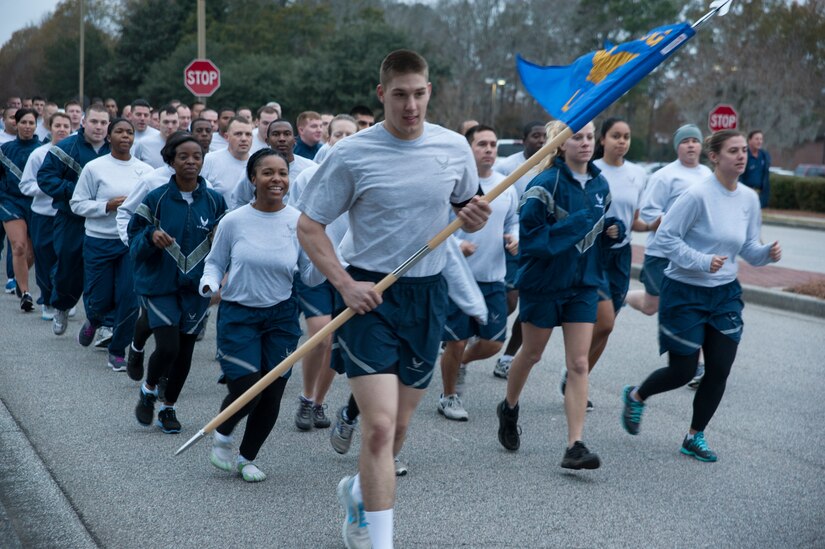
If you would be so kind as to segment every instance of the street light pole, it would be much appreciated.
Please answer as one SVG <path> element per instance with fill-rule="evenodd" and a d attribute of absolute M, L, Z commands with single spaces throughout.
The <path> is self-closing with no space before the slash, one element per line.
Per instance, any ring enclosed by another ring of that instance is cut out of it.
<path fill-rule="evenodd" d="M 197 55 L 198 59 L 205 59 L 206 57 L 205 19 L 205 0 L 197 0 Z M 201 102 L 206 103 L 206 98 L 202 97 L 197 97 Z"/>
<path fill-rule="evenodd" d="M 491 111 L 490 122 L 494 124 L 495 122 L 495 117 L 496 105 L 499 89 L 504 87 L 507 83 L 505 79 L 497 78 L 487 78 L 484 83 L 489 83 L 491 86 Z"/>
<path fill-rule="evenodd" d="M 84 4 L 84 0 L 78 0 L 79 6 L 80 27 L 79 42 L 79 95 L 78 100 L 81 104 L 84 109 L 85 107 L 84 94 L 84 75 L 85 63 L 84 59 L 85 45 Z"/>

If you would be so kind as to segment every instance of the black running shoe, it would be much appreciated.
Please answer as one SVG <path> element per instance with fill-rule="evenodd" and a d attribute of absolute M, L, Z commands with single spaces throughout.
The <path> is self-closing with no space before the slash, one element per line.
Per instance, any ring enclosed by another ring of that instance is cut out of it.
<path fill-rule="evenodd" d="M 596 469 L 600 467 L 600 458 L 594 453 L 590 452 L 584 444 L 580 441 L 576 441 L 573 446 L 566 450 L 561 465 L 563 468 L 579 470 L 580 469 Z"/>
<path fill-rule="evenodd" d="M 521 429 L 518 423 L 519 408 L 518 403 L 512 410 L 508 407 L 505 399 L 497 406 L 497 415 L 499 420 L 498 439 L 502 446 L 508 450 L 514 451 L 519 450 Z"/>
<path fill-rule="evenodd" d="M 154 414 L 154 407 L 157 397 L 154 393 L 145 393 L 142 386 L 139 390 L 140 398 L 135 410 L 135 414 L 138 422 L 142 425 L 147 426 L 151 425 Z"/>
<path fill-rule="evenodd" d="M 139 381 L 143 378 L 144 370 L 144 356 L 145 354 L 143 350 L 137 352 L 130 344 L 127 361 L 127 373 L 130 379 L 137 381 Z"/>
<path fill-rule="evenodd" d="M 176 417 L 175 408 L 166 408 L 160 410 L 158 413 L 157 424 L 165 434 L 176 434 L 181 432 L 181 425 Z"/>
<path fill-rule="evenodd" d="M 26 292 L 21 295 L 20 306 L 21 310 L 25 312 L 29 312 L 33 311 L 34 307 L 33 298 L 29 292 Z"/>

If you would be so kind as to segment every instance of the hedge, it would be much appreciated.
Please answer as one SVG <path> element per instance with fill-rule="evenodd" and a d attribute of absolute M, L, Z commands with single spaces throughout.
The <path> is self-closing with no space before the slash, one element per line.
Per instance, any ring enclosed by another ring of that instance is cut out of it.
<path fill-rule="evenodd" d="M 825 213 L 825 178 L 801 177 L 770 174 L 770 192 L 769 207 L 778 209 L 801 210 Z"/>

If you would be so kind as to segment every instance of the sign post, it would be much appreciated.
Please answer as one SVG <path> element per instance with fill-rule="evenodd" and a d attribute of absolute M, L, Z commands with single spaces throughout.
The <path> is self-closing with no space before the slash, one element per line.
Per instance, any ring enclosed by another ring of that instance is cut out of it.
<path fill-rule="evenodd" d="M 708 119 L 708 128 L 713 133 L 723 130 L 735 130 L 738 126 L 738 114 L 732 106 L 727 104 L 719 104 L 710 111 Z"/>
<path fill-rule="evenodd" d="M 210 97 L 220 88 L 220 71 L 212 61 L 207 59 L 195 59 L 184 70 L 184 85 L 193 95 L 201 97 Z"/>

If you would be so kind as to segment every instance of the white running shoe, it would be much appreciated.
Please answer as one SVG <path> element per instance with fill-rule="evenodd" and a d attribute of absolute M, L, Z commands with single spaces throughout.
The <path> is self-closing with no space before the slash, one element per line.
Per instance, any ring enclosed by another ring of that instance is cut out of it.
<path fill-rule="evenodd" d="M 41 305 L 41 319 L 46 321 L 53 320 L 56 310 L 52 307 L 44 305 Z"/>
<path fill-rule="evenodd" d="M 460 398 L 457 394 L 444 396 L 443 394 L 439 399 L 438 408 L 438 412 L 446 418 L 451 420 L 460 421 L 468 421 L 468 413 L 464 408 Z"/>
<path fill-rule="evenodd" d="M 493 376 L 507 380 L 513 359 L 510 357 L 507 358 L 501 357 L 496 362 L 493 372 Z"/>
<path fill-rule="evenodd" d="M 235 459 L 233 446 L 231 441 L 227 442 L 220 441 L 217 437 L 213 437 L 213 445 L 209 457 L 210 463 L 219 469 L 229 472 L 233 471 L 235 466 Z"/>
<path fill-rule="evenodd" d="M 345 511 L 345 517 L 342 528 L 342 536 L 346 549 L 370 549 L 372 546 L 368 530 L 364 511 L 363 502 L 357 501 L 353 495 L 354 476 L 346 476 L 342 478 L 337 487 L 337 496 L 341 504 Z"/>
<path fill-rule="evenodd" d="M 97 331 L 93 342 L 93 346 L 95 350 L 108 350 L 108 346 L 112 339 L 113 335 L 113 328 L 105 326 L 100 326 Z"/>
<path fill-rule="evenodd" d="M 53 328 L 53 333 L 56 335 L 63 335 L 66 331 L 68 323 L 67 311 L 55 310 L 54 316 L 52 320 Z"/>

